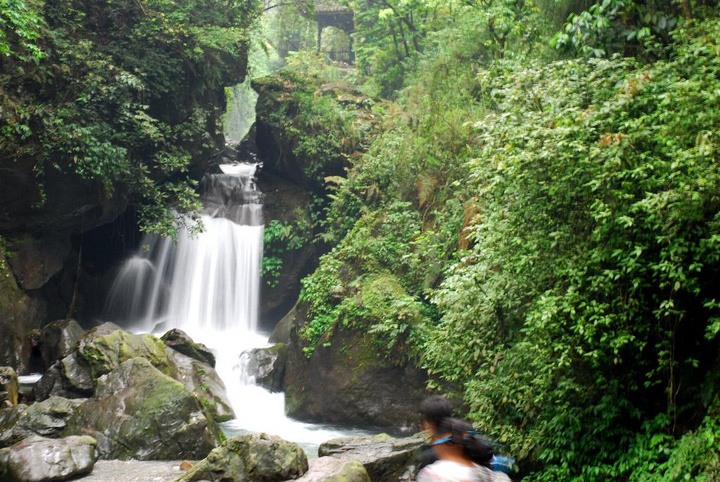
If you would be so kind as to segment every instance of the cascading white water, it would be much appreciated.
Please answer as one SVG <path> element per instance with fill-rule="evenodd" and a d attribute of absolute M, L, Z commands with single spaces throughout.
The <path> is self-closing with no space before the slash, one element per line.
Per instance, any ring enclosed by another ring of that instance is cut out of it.
<path fill-rule="evenodd" d="M 331 438 L 349 434 L 326 427 L 300 423 L 287 418 L 284 411 L 284 394 L 271 393 L 258 386 L 244 374 L 242 353 L 252 348 L 268 346 L 268 335 L 257 332 L 263 231 L 261 196 L 254 183 L 255 164 L 221 165 L 224 174 L 208 175 L 203 180 L 204 232 L 193 236 L 182 230 L 175 245 L 171 239 L 146 236 L 143 240 L 139 252 L 123 264 L 112 287 L 105 309 L 106 318 L 122 325 L 133 331 L 160 334 L 172 328 L 182 329 L 195 340 L 211 348 L 217 357 L 216 370 L 225 384 L 237 418 L 223 425 L 228 434 L 259 431 L 271 433 L 301 444 L 312 456 L 320 443 Z"/>
<path fill-rule="evenodd" d="M 171 238 L 159 238 L 148 235 L 143 238 L 140 251 L 123 265 L 111 289 L 105 312 L 111 319 L 118 320 L 138 331 L 152 332 L 171 327 L 179 328 L 189 333 L 209 329 L 221 331 L 238 328 L 253 334 L 257 329 L 263 230 L 262 209 L 253 179 L 256 164 L 239 164 L 226 167 L 227 173 L 210 175 L 203 180 L 204 194 L 202 199 L 205 213 L 201 218 L 204 228 L 203 232 L 193 236 L 182 228 L 175 244 Z"/>

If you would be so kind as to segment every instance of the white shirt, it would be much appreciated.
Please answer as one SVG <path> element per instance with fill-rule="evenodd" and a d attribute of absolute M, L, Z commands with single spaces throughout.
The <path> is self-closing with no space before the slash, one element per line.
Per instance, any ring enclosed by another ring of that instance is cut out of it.
<path fill-rule="evenodd" d="M 423 468 L 419 473 L 416 480 L 418 482 L 498 482 L 511 480 L 505 474 L 491 471 L 490 469 L 477 465 L 471 467 L 454 462 L 445 460 L 439 460 L 434 463 Z"/>

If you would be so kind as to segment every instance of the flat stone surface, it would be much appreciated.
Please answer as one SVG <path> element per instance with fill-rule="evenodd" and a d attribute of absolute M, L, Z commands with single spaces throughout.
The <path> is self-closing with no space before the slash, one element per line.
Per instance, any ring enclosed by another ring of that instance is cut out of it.
<path fill-rule="evenodd" d="M 131 460 L 127 461 L 117 460 L 98 460 L 95 465 L 91 473 L 83 477 L 79 477 L 73 480 L 85 482 L 160 482 L 171 481 L 185 472 L 180 469 L 181 461 L 137 461 Z"/>

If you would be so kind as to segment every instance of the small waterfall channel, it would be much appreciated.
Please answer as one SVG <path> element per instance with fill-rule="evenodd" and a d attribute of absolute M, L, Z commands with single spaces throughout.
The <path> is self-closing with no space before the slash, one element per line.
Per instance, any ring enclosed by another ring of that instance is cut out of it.
<path fill-rule="evenodd" d="M 224 173 L 206 175 L 202 183 L 203 218 L 204 231 L 193 236 L 183 228 L 175 244 L 172 239 L 145 236 L 137 253 L 123 263 L 118 273 L 106 303 L 105 316 L 134 332 L 161 334 L 172 328 L 179 328 L 214 351 L 217 360 L 216 369 L 224 382 L 237 418 L 225 423 L 223 428 L 229 436 L 247 432 L 267 432 L 300 444 L 310 456 L 316 456 L 318 445 L 327 439 L 350 434 L 330 427 L 297 422 L 285 416 L 283 393 L 272 393 L 254 384 L 254 380 L 246 374 L 244 352 L 253 348 L 268 346 L 268 334 L 258 332 L 260 284 L 264 225 L 262 213 L 261 195 L 253 181 L 258 164 L 238 163 L 219 166 Z"/>

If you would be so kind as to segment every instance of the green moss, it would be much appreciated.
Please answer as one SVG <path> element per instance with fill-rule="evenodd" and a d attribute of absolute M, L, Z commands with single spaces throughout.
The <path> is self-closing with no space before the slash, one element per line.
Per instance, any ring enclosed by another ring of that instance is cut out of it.
<path fill-rule="evenodd" d="M 117 330 L 109 334 L 99 337 L 81 347 L 77 354 L 89 364 L 93 380 L 102 376 L 129 359 L 139 357 L 144 358 L 166 375 L 173 375 L 162 341 L 151 335 L 134 335 L 122 330 Z"/>

